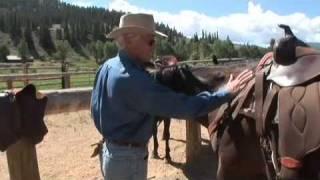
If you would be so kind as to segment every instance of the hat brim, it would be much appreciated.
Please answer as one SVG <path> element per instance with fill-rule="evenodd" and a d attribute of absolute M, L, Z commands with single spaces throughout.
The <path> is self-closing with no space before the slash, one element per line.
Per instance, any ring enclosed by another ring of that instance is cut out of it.
<path fill-rule="evenodd" d="M 107 33 L 107 38 L 114 39 L 121 35 L 121 34 L 130 33 L 147 33 L 157 35 L 165 38 L 169 37 L 167 35 L 161 32 L 157 31 L 151 31 L 148 29 L 140 27 L 134 26 L 129 26 L 127 27 L 117 28 L 112 31 L 108 34 Z"/>

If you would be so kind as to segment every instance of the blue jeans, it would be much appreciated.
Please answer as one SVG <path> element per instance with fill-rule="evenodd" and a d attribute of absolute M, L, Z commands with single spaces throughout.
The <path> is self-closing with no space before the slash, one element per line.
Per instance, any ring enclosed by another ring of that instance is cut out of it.
<path fill-rule="evenodd" d="M 143 148 L 139 147 L 133 147 L 121 146 L 109 143 L 104 142 L 100 156 L 100 162 L 102 173 L 104 177 L 104 180 L 147 180 L 148 151 L 147 147 Z"/>

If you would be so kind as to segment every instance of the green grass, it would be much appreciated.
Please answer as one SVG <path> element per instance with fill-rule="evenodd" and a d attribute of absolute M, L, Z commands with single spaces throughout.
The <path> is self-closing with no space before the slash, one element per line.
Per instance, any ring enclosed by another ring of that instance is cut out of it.
<path fill-rule="evenodd" d="M 82 87 L 92 87 L 95 75 L 93 74 L 89 74 L 85 75 L 77 75 L 71 76 L 71 88 Z M 37 89 L 41 90 L 56 89 L 61 89 L 62 87 L 61 83 L 61 79 L 54 79 L 52 80 L 45 80 L 29 81 L 29 83 L 32 83 L 36 85 Z M 13 86 L 15 87 L 13 88 L 21 88 L 25 85 L 24 84 L 23 82 L 14 82 Z M 7 89 L 7 84 L 4 82 L 0 82 L 0 91 L 2 91 L 5 89 Z"/>
<path fill-rule="evenodd" d="M 73 71 L 86 71 L 96 69 L 98 68 L 98 66 L 93 59 L 88 59 L 80 58 L 78 59 L 72 59 L 70 63 L 70 69 Z M 80 87 L 92 87 L 95 75 L 94 72 L 93 74 L 79 75 L 72 75 L 70 81 L 71 79 L 71 88 Z M 61 89 L 62 87 L 61 83 L 61 79 L 54 79 L 52 80 L 43 80 L 29 81 L 29 83 L 32 83 L 36 85 L 37 89 L 41 90 L 54 89 Z M 37 61 L 31 66 L 34 67 L 39 67 L 39 69 L 30 69 L 29 73 L 49 73 L 60 72 L 60 69 L 41 69 L 40 63 L 45 64 L 43 62 Z M 22 74 L 24 70 L 7 70 L 5 69 L 0 71 L 0 74 L 3 75 L 18 74 Z M 52 62 L 48 62 L 44 65 L 47 67 L 59 66 L 59 64 L 60 63 L 51 61 Z M 14 88 L 21 88 L 24 86 L 24 82 L 14 82 L 13 84 Z M 6 82 L 0 82 L 0 92 L 7 88 L 7 86 Z"/>

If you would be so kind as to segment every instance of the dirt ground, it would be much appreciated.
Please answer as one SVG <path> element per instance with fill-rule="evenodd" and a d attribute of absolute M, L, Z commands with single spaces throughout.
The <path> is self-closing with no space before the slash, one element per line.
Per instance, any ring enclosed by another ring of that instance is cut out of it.
<path fill-rule="evenodd" d="M 45 137 L 42 143 L 37 145 L 37 153 L 41 179 L 46 180 L 102 180 L 99 166 L 99 162 L 98 158 L 90 158 L 93 149 L 90 145 L 100 140 L 100 136 L 96 131 L 88 111 L 79 111 L 81 112 L 48 116 L 45 119 L 49 132 Z M 195 164 L 189 165 L 185 165 L 185 121 L 175 120 L 171 123 L 171 139 L 170 144 L 173 163 L 167 165 L 163 159 L 154 159 L 149 156 L 148 179 L 153 180 L 181 180 L 185 179 L 204 180 L 211 180 L 215 179 L 216 164 L 216 160 L 208 143 L 208 135 L 206 129 L 202 129 L 202 136 L 203 140 L 201 150 L 201 155 Z M 0 153 L 0 180 L 9 180 L 8 170 L 5 153 Z M 164 157 L 164 141 L 161 140 L 163 125 L 160 125 L 158 136 L 160 141 L 159 150 L 160 157 Z M 149 147 L 149 152 L 152 152 L 153 143 L 150 140 Z"/>

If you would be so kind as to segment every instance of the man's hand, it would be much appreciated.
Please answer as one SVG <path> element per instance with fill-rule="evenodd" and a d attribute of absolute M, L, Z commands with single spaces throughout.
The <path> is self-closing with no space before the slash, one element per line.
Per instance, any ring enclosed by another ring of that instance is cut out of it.
<path fill-rule="evenodd" d="M 225 87 L 227 90 L 231 92 L 231 94 L 235 95 L 240 92 L 239 91 L 243 89 L 249 80 L 250 81 L 253 77 L 253 72 L 250 70 L 245 70 L 242 72 L 234 79 L 232 74 L 231 74 L 228 82 Z"/>

